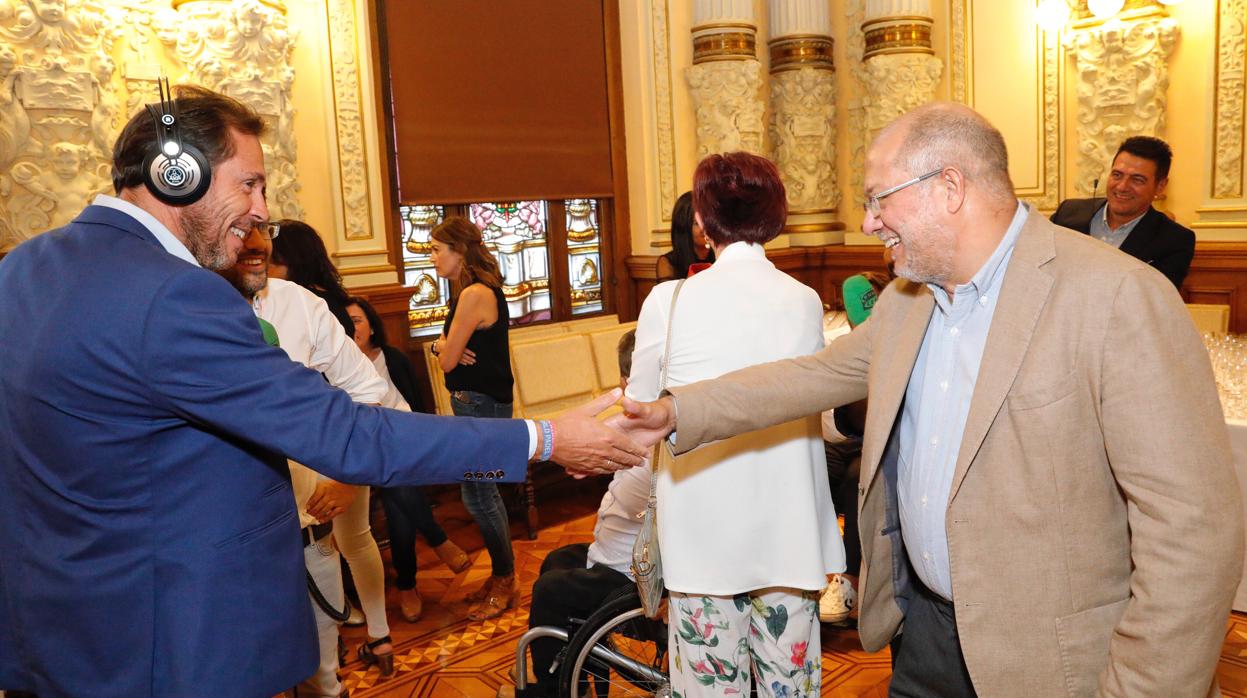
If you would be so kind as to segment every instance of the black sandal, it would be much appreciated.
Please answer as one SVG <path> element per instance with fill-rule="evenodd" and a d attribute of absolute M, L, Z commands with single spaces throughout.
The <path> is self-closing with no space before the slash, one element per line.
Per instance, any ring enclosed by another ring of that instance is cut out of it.
<path fill-rule="evenodd" d="M 366 666 L 377 665 L 382 677 L 390 677 L 394 672 L 394 656 L 392 651 L 382 654 L 374 653 L 375 648 L 384 644 L 392 644 L 391 636 L 387 635 L 360 645 L 358 652 L 358 657 Z"/>

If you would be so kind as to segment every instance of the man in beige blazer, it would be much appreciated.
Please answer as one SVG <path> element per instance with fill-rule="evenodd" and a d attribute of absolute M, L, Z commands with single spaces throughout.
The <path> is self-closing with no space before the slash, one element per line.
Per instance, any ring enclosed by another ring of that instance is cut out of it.
<path fill-rule="evenodd" d="M 1207 355 L 1176 291 L 1161 274 L 1111 247 L 1049 222 L 1014 197 L 1003 139 L 981 116 L 960 105 L 936 104 L 910 112 L 882 131 L 868 153 L 865 181 L 869 197 L 864 229 L 891 246 L 901 277 L 882 294 L 869 321 L 816 355 L 743 369 L 714 380 L 674 388 L 656 403 L 624 403 L 631 417 L 615 424 L 650 442 L 672 431 L 675 452 L 869 397 L 859 497 L 863 560 L 860 635 L 867 651 L 894 644 L 893 696 L 1200 696 L 1217 694 L 1214 675 L 1230 604 L 1242 570 L 1243 522 L 1229 445 Z M 944 391 L 965 397 L 945 405 Z"/>

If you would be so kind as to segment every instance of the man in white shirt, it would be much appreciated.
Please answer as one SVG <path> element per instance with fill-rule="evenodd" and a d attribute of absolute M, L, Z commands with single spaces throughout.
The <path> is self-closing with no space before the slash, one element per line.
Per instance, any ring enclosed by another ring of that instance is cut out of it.
<path fill-rule="evenodd" d="M 295 283 L 267 276 L 272 244 L 280 229 L 274 224 L 255 226 L 245 239 L 236 265 L 220 272 L 251 304 L 258 317 L 274 326 L 282 349 L 295 361 L 322 373 L 330 384 L 347 392 L 357 403 L 380 404 L 388 386 L 331 313 L 323 299 Z M 300 695 L 334 698 L 343 692 L 338 677 L 338 622 L 320 605 L 325 602 L 333 609 L 343 609 L 345 604 L 338 549 L 329 523 L 346 513 L 353 506 L 363 505 L 359 514 L 367 517 L 367 489 L 356 493 L 357 488 L 329 480 L 294 460 L 289 461 L 295 504 L 303 531 L 305 565 L 323 600 L 311 599 L 318 632 L 320 663 L 316 673 L 300 684 Z M 388 649 L 388 629 L 381 633 Z M 380 569 L 379 553 L 374 564 Z M 354 502 L 362 494 L 362 502 Z"/>

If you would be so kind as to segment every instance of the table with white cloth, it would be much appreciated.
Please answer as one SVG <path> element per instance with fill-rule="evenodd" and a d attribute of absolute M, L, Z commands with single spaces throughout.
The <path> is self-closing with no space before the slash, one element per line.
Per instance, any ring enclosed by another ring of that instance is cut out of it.
<path fill-rule="evenodd" d="M 1226 423 L 1230 438 L 1234 462 L 1240 489 L 1243 499 L 1243 515 L 1247 520 L 1247 419 L 1227 419 Z M 1247 583 L 1241 580 L 1233 602 L 1233 610 L 1247 612 Z M 1244 563 L 1244 579 L 1247 579 L 1247 559 Z"/>

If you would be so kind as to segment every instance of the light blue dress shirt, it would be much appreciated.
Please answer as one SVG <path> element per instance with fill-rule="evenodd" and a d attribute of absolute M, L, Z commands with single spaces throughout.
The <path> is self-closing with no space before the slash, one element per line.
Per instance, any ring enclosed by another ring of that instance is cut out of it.
<path fill-rule="evenodd" d="M 1123 224 L 1116 229 L 1111 229 L 1107 220 L 1107 203 L 1093 216 L 1090 222 L 1089 231 L 1091 236 L 1114 247 L 1119 248 L 1129 234 L 1137 225 L 1146 212 Z"/>
<path fill-rule="evenodd" d="M 912 565 L 922 582 L 935 593 L 951 601 L 952 591 L 946 530 L 946 513 L 958 454 L 983 353 L 996 306 L 998 294 L 1017 239 L 1029 209 L 1021 202 L 996 250 L 968 283 L 957 286 L 951 297 L 942 287 L 928 284 L 935 298 L 935 307 L 907 387 L 899 431 L 898 498 L 902 535 Z"/>

